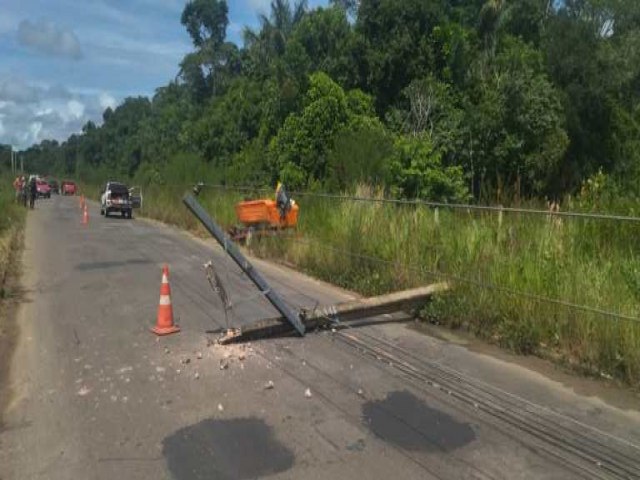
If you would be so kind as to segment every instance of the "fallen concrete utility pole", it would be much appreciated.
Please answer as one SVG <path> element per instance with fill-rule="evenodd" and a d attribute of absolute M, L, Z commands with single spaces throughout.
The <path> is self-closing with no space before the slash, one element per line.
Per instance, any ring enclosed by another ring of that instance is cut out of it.
<path fill-rule="evenodd" d="M 218 242 L 228 254 L 271 303 L 282 315 L 280 322 L 288 322 L 300 335 L 304 335 L 305 331 L 305 327 L 300 318 L 298 313 L 289 308 L 280 296 L 271 288 L 267 282 L 239 250 L 233 242 L 213 220 L 192 195 L 188 194 L 183 197 L 183 202 L 187 207 L 200 221 L 204 226 Z"/>
<path fill-rule="evenodd" d="M 342 324 L 350 321 L 373 317 L 403 311 L 408 311 L 424 305 L 435 295 L 449 290 L 449 285 L 445 283 L 440 283 L 424 287 L 373 297 L 317 308 L 311 311 L 302 312 L 301 317 L 306 329 L 312 329 L 328 324 Z M 282 317 L 258 321 L 246 327 L 228 333 L 218 342 L 226 344 L 291 333 L 291 327 L 284 322 Z"/>

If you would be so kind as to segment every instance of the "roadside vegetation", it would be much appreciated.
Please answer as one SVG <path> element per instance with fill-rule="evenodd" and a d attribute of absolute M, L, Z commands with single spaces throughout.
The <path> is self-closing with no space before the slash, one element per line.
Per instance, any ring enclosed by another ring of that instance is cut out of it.
<path fill-rule="evenodd" d="M 19 266 L 20 254 L 23 248 L 23 232 L 26 209 L 14 203 L 14 192 L 12 186 L 13 178 L 3 170 L 0 163 L 0 431 L 2 427 L 2 417 L 4 408 L 8 402 L 9 394 L 6 384 L 6 380 L 15 342 L 17 327 L 12 317 L 12 298 L 16 293 L 17 277 L 19 273 Z M 0 161 L 3 160 L 2 152 L 0 148 Z"/>
<path fill-rule="evenodd" d="M 452 293 L 439 298 L 419 314 L 424 320 L 456 329 L 462 329 L 518 353 L 538 355 L 590 375 L 619 379 L 633 386 L 640 386 L 640 322 L 603 314 L 595 309 L 635 318 L 640 317 L 640 256 L 640 223 L 619 224 L 609 220 L 564 218 L 542 215 L 439 209 L 422 206 L 406 206 L 309 197 L 295 198 L 302 211 L 297 231 L 274 237 L 253 237 L 248 246 L 253 254 L 288 264 L 319 278 L 366 295 L 373 295 L 440 281 L 450 282 L 454 287 Z M 180 196 L 190 188 L 183 186 L 152 188 L 147 191 L 144 215 L 203 234 L 203 230 L 195 219 L 181 204 Z M 271 195 L 266 192 L 244 192 L 215 188 L 205 188 L 199 199 L 216 220 L 226 227 L 236 224 L 234 205 L 246 197 L 257 198 Z M 588 212 L 592 202 L 616 202 L 604 192 L 605 184 L 586 184 L 579 197 L 566 200 L 574 211 Z M 360 196 L 380 196 L 380 190 L 361 186 L 354 193 Z M 530 203 L 524 207 L 545 209 L 546 205 Z"/>
<path fill-rule="evenodd" d="M 224 0 L 192 0 L 186 4 L 180 20 L 193 40 L 193 50 L 179 62 L 177 79 L 157 89 L 152 97 L 127 98 L 116 109 L 105 109 L 102 124 L 87 122 L 82 131 L 61 142 L 46 140 L 24 152 L 26 162 L 38 171 L 72 175 L 93 186 L 107 180 L 127 180 L 143 187 L 145 215 L 197 231 L 198 227 L 179 202 L 179 194 L 195 181 L 272 188 L 279 179 L 294 190 L 355 193 L 358 189 L 387 198 L 545 208 L 551 200 L 563 210 L 637 215 L 640 185 L 640 4 L 635 0 L 487 0 L 333 0 L 327 8 L 307 8 L 306 2 L 272 1 L 270 13 L 260 17 L 259 28 L 245 30 L 243 46 L 227 41 L 228 7 Z M 455 292 L 430 306 L 424 315 L 431 320 L 466 329 L 519 352 L 547 356 L 598 375 L 613 376 L 636 386 L 640 381 L 639 324 L 562 304 L 571 303 L 637 318 L 640 283 L 637 223 L 576 219 L 348 202 L 301 197 L 300 238 L 266 239 L 250 246 L 256 253 L 289 262 L 321 278 L 369 294 L 441 279 L 457 279 Z M 233 204 L 246 194 L 207 189 L 201 198 L 223 225 L 234 223 Z M 543 301 L 534 295 L 562 301 Z"/>
<path fill-rule="evenodd" d="M 13 178 L 7 173 L 0 170 L 0 286 L 0 303 L 4 300 L 9 293 L 6 289 L 7 281 L 10 275 L 14 273 L 17 266 L 17 260 L 22 248 L 22 238 L 26 209 L 15 203 L 12 185 Z"/>

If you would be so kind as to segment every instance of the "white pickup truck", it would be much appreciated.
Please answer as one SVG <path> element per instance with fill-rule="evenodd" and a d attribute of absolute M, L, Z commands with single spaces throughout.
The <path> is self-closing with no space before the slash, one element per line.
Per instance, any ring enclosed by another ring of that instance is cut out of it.
<path fill-rule="evenodd" d="M 132 218 L 133 205 L 130 196 L 129 190 L 127 186 L 118 182 L 107 182 L 104 187 L 101 197 L 101 215 L 107 217 L 110 213 L 119 212 L 123 218 Z"/>

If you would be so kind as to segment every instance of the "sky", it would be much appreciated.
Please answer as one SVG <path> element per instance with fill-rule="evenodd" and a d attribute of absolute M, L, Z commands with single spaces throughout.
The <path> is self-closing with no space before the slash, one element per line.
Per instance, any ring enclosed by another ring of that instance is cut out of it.
<path fill-rule="evenodd" d="M 186 0 L 0 0 L 0 143 L 22 149 L 46 139 L 65 140 L 71 133 L 79 132 L 88 119 L 100 124 L 104 108 L 117 106 L 126 96 L 152 95 L 156 89 L 177 76 L 179 63 L 185 54 L 192 50 L 191 41 L 179 19 Z M 230 25 L 227 30 L 228 39 L 240 45 L 243 26 L 256 26 L 258 14 L 268 12 L 270 0 L 228 0 Z M 326 5 L 328 0 L 308 0 L 309 8 Z"/>

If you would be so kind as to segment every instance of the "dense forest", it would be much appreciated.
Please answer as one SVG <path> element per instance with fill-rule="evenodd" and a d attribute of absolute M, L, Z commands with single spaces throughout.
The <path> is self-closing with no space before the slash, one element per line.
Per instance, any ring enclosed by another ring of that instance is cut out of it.
<path fill-rule="evenodd" d="M 102 124 L 87 123 L 81 132 L 60 143 L 50 139 L 26 150 L 26 161 L 32 170 L 77 176 L 93 183 L 116 177 L 157 184 L 185 182 L 197 179 L 234 184 L 269 185 L 279 178 L 295 189 L 347 190 L 359 182 L 382 186 L 389 195 L 450 201 L 473 200 L 508 202 L 521 198 L 562 197 L 579 191 L 591 179 L 606 179 L 611 188 L 633 199 L 640 191 L 640 1 L 631 0 L 333 0 L 327 8 L 309 9 L 304 1 L 273 0 L 269 14 L 260 17 L 259 29 L 245 29 L 243 47 L 227 41 L 228 9 L 225 0 L 193 0 L 186 4 L 180 20 L 193 40 L 193 51 L 181 60 L 175 80 L 157 89 L 153 98 L 127 98 L 117 108 L 104 111 Z"/>

